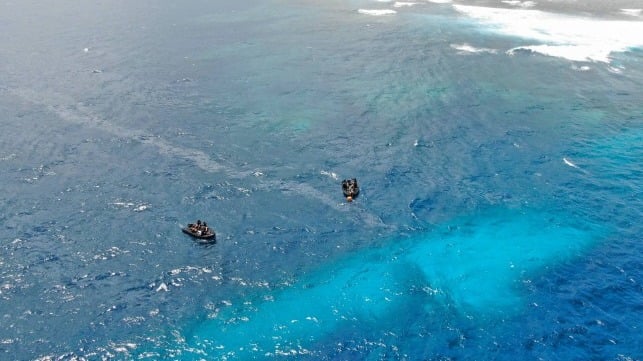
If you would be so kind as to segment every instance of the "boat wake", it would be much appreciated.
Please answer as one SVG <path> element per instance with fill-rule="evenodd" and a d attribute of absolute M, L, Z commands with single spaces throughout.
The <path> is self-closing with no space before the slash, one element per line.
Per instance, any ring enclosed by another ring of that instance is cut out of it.
<path fill-rule="evenodd" d="M 210 173 L 222 173 L 233 179 L 241 179 L 249 177 L 261 179 L 260 184 L 255 187 L 256 190 L 279 190 L 283 192 L 295 192 L 298 197 L 307 197 L 323 204 L 335 210 L 344 212 L 348 211 L 333 195 L 320 191 L 309 184 L 285 180 L 272 180 L 263 178 L 263 174 L 255 169 L 241 170 L 234 166 L 215 161 L 211 156 L 200 150 L 175 145 L 159 136 L 152 135 L 139 130 L 127 128 L 114 124 L 96 113 L 86 105 L 78 103 L 74 104 L 72 100 L 60 94 L 47 94 L 47 97 L 28 89 L 6 89 L 9 93 L 33 104 L 44 107 L 60 118 L 67 122 L 98 130 L 121 138 L 139 142 L 146 145 L 156 148 L 159 154 L 184 159 L 192 162 L 203 171 Z M 359 215 L 365 225 L 382 225 L 381 217 L 362 209 Z M 133 209 L 140 212 L 147 209 L 147 205 Z M 337 177 L 335 173 L 324 171 L 332 178 Z"/>

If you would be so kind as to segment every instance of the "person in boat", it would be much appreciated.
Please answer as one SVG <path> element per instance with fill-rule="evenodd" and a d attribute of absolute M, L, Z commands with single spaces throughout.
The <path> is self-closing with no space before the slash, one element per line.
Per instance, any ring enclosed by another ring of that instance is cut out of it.
<path fill-rule="evenodd" d="M 194 224 L 190 224 L 189 228 L 190 228 L 191 231 L 195 232 L 199 231 L 202 226 L 201 222 L 200 220 L 196 220 L 198 221 Z"/>
<path fill-rule="evenodd" d="M 342 183 L 342 188 L 347 201 L 350 202 L 356 197 L 359 190 L 356 178 L 351 178 L 353 179 L 345 179 Z"/>

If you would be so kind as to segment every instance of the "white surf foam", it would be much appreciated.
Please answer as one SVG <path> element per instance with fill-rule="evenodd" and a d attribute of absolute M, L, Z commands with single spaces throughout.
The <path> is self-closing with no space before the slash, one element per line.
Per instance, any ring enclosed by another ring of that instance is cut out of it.
<path fill-rule="evenodd" d="M 339 177 L 335 172 L 322 170 L 321 172 L 320 170 L 320 174 L 323 175 L 327 176 L 333 179 L 334 180 L 338 180 L 339 178 Z"/>
<path fill-rule="evenodd" d="M 558 57 L 580 62 L 587 61 L 596 61 L 608 63 L 610 62 L 610 56 L 609 58 L 610 51 L 589 46 L 575 46 L 553 45 L 531 45 L 529 46 L 524 46 L 513 48 L 507 51 L 507 54 L 513 55 L 520 51 L 528 51 L 554 57 Z"/>
<path fill-rule="evenodd" d="M 507 36 L 519 37 L 537 42 L 509 50 L 512 55 L 517 50 L 526 50 L 552 56 L 564 58 L 574 61 L 592 61 L 610 63 L 610 53 L 627 51 L 629 49 L 643 46 L 643 22 L 598 19 L 545 12 L 536 10 L 514 9 L 506 9 L 459 5 L 453 5 L 455 10 L 479 22 L 490 31 Z"/>
<path fill-rule="evenodd" d="M 591 70 L 592 69 L 588 66 L 574 66 L 576 65 L 572 66 L 572 69 L 576 71 L 580 71 L 582 72 Z"/>
<path fill-rule="evenodd" d="M 413 6 L 417 4 L 416 2 L 395 2 L 393 5 L 393 7 L 398 8 L 405 7 L 409 7 Z"/>
<path fill-rule="evenodd" d="M 150 207 L 151 206 L 147 205 L 144 204 L 139 206 L 134 209 L 135 212 L 141 212 L 146 210 L 150 208 Z"/>
<path fill-rule="evenodd" d="M 156 288 L 156 292 L 158 292 L 162 291 L 166 292 L 168 291 L 168 287 L 167 284 L 163 283 L 162 283 Z"/>
<path fill-rule="evenodd" d="M 563 157 L 563 162 L 568 166 L 579 170 L 586 174 L 590 174 L 588 172 L 580 167 L 572 161 L 569 159 L 565 157 Z"/>
<path fill-rule="evenodd" d="M 501 2 L 509 5 L 525 8 L 533 7 L 537 4 L 533 1 L 528 1 L 510 0 L 505 0 Z"/>
<path fill-rule="evenodd" d="M 621 9 L 621 13 L 627 15 L 637 17 L 641 15 L 643 9 Z"/>
<path fill-rule="evenodd" d="M 366 15 L 376 16 L 380 16 L 391 15 L 398 13 L 394 10 L 388 9 L 358 9 L 358 13 Z"/>
<path fill-rule="evenodd" d="M 578 168 L 578 166 L 568 159 L 564 157 L 563 160 L 565 164 L 569 166 L 574 168 Z"/>
<path fill-rule="evenodd" d="M 109 204 L 111 204 L 115 206 L 126 208 L 128 208 L 135 205 L 131 202 L 113 202 Z"/>
<path fill-rule="evenodd" d="M 612 73 L 616 74 L 620 74 L 622 73 L 622 69 L 621 68 L 609 66 L 607 69 Z"/>
<path fill-rule="evenodd" d="M 447 4 L 452 2 L 452 0 L 427 0 L 428 2 L 438 4 Z"/>
<path fill-rule="evenodd" d="M 455 49 L 462 53 L 496 53 L 497 51 L 496 49 L 486 48 L 480 48 L 474 47 L 466 43 L 462 44 L 451 44 L 451 48 Z"/>

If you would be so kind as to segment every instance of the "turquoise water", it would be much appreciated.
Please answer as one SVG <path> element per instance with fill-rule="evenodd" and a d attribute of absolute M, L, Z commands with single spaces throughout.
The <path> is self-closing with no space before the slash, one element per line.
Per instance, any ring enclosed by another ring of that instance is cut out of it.
<path fill-rule="evenodd" d="M 641 244 L 643 131 L 641 15 L 636 1 L 574 3 L 561 0 L 542 4 L 528 2 L 408 3 L 362 1 L 225 3 L 213 1 L 64 4 L 53 0 L 44 3 L 26 2 L 0 4 L 0 205 L 0 360 L 215 360 L 232 359 L 389 360 L 588 360 L 641 360 Z M 217 244 L 200 245 L 179 230 L 200 217 L 217 230 Z M 340 180 L 357 176 L 362 192 L 352 204 L 342 198 Z"/>
<path fill-rule="evenodd" d="M 410 316 L 430 322 L 432 318 L 465 317 L 482 328 L 521 314 L 527 307 L 539 307 L 535 302 L 529 303 L 530 294 L 523 289 L 540 270 L 581 255 L 601 234 L 586 223 L 571 225 L 560 224 L 561 215 L 529 210 L 503 210 L 492 209 L 470 218 L 458 220 L 427 236 L 391 241 L 386 247 L 360 252 L 353 256 L 342 259 L 281 290 L 266 292 L 262 300 L 244 299 L 240 305 L 228 304 L 217 308 L 212 322 L 205 322 L 187 334 L 195 340 L 197 350 L 217 359 L 228 356 L 244 359 L 266 355 L 310 355 L 323 358 L 311 345 L 322 344 L 336 332 L 346 329 L 377 328 L 380 339 L 405 333 L 405 324 L 398 322 Z M 429 338 L 423 342 L 440 345 L 427 336 L 433 332 L 428 328 L 424 333 L 411 333 L 402 338 L 390 352 L 400 357 L 408 352 L 401 346 L 416 338 Z"/>

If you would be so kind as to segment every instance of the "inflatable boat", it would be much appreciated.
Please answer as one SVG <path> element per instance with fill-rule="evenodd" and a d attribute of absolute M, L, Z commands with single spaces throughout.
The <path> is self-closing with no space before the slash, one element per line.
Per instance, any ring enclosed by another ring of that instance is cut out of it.
<path fill-rule="evenodd" d="M 215 232 L 211 229 L 208 229 L 207 233 L 200 230 L 195 230 L 195 224 L 188 224 L 188 226 L 182 229 L 183 232 L 193 237 L 198 239 L 203 242 L 204 241 L 212 242 L 216 240 L 216 236 Z"/>
<path fill-rule="evenodd" d="M 342 181 L 342 190 L 344 195 L 349 202 L 351 201 L 358 196 L 360 190 L 357 182 L 356 178 L 351 178 L 353 179 L 346 179 Z"/>

